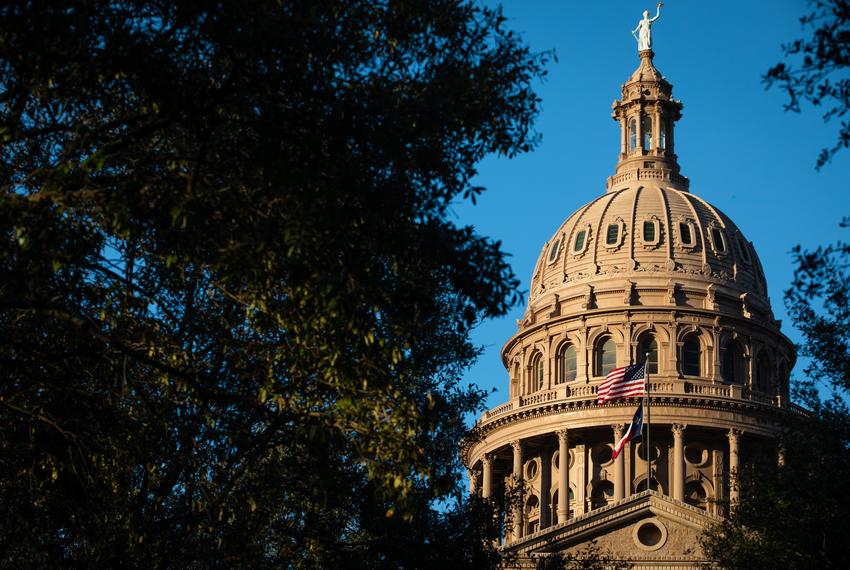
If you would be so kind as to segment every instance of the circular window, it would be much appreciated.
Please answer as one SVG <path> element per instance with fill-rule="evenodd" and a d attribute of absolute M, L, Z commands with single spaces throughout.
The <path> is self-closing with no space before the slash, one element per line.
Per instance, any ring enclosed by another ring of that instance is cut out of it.
<path fill-rule="evenodd" d="M 552 458 L 552 466 L 555 470 L 560 468 L 560 458 L 559 451 L 555 451 Z M 574 454 L 573 450 L 569 450 L 569 461 L 568 468 L 572 468 L 574 461 Z"/>
<path fill-rule="evenodd" d="M 690 464 L 697 466 L 702 466 L 707 463 L 709 454 L 707 449 L 705 449 L 702 445 L 695 444 L 691 445 L 685 445 L 684 452 L 685 460 Z"/>
<path fill-rule="evenodd" d="M 595 465 L 606 465 L 612 463 L 612 454 L 613 450 L 611 445 L 605 444 L 600 444 L 593 447 L 591 451 L 591 459 Z"/>
<path fill-rule="evenodd" d="M 526 465 L 525 472 L 525 478 L 528 480 L 532 480 L 536 478 L 539 472 L 539 467 L 537 459 L 529 461 Z"/>
<path fill-rule="evenodd" d="M 637 546 L 643 550 L 652 551 L 660 549 L 666 543 L 667 535 L 667 528 L 656 518 L 644 520 L 633 528 L 633 539 Z"/>
<path fill-rule="evenodd" d="M 640 459 L 646 461 L 647 449 L 646 445 L 642 442 L 637 444 L 637 454 Z M 653 445 L 651 461 L 656 461 L 659 456 L 659 450 L 657 446 Z"/>

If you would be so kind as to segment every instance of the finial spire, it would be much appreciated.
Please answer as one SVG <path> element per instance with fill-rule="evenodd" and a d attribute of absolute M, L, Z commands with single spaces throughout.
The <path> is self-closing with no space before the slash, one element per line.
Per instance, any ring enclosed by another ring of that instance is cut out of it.
<path fill-rule="evenodd" d="M 637 27 L 632 32 L 632 34 L 638 42 L 638 51 L 652 50 L 651 26 L 660 16 L 660 8 L 664 5 L 660 1 L 657 5 L 657 11 L 655 17 L 651 19 L 649 17 L 649 11 L 643 11 L 643 17 L 638 23 Z"/>

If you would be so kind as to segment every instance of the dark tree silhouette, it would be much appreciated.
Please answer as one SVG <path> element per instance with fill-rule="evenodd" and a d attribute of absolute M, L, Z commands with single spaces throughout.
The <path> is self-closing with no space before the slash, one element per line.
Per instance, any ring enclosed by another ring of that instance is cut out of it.
<path fill-rule="evenodd" d="M 530 83 L 542 74 L 546 57 L 530 53 L 499 12 L 462 0 L 308 0 L 272 1 L 82 0 L 71 3 L 12 1 L 0 3 L 0 290 L 0 565 L 15 567 L 417 567 L 491 565 L 499 522 L 477 502 L 451 501 L 459 486 L 458 444 L 464 430 L 463 416 L 480 408 L 484 395 L 457 380 L 478 352 L 469 342 L 469 330 L 480 317 L 502 314 L 515 300 L 517 283 L 498 244 L 448 220 L 450 204 L 481 192 L 472 182 L 478 160 L 491 153 L 511 155 L 528 150 L 537 140 L 529 128 L 539 105 Z"/>
<path fill-rule="evenodd" d="M 801 103 L 806 101 L 817 107 L 825 107 L 824 120 L 838 118 L 841 122 L 836 144 L 821 151 L 817 161 L 817 169 L 822 168 L 840 149 L 850 147 L 850 121 L 846 118 L 850 108 L 850 26 L 850 0 L 809 0 L 810 12 L 799 20 L 811 35 L 782 46 L 789 63 L 780 62 L 769 70 L 763 79 L 768 87 L 777 85 L 788 93 L 789 99 L 786 110 L 799 111 Z"/>

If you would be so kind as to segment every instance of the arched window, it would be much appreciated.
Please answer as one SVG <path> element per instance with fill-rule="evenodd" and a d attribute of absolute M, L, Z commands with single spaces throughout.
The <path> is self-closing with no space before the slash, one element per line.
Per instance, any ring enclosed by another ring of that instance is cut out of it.
<path fill-rule="evenodd" d="M 637 135 L 636 131 L 637 127 L 636 121 L 633 117 L 629 123 L 629 150 L 634 151 L 636 147 L 637 143 Z"/>
<path fill-rule="evenodd" d="M 696 335 L 691 335 L 685 338 L 682 349 L 682 374 L 689 376 L 701 376 L 701 345 L 699 339 Z"/>
<path fill-rule="evenodd" d="M 659 132 L 660 137 L 659 141 L 659 145 L 661 149 L 666 149 L 667 127 L 668 122 L 664 119 L 660 119 Z"/>
<path fill-rule="evenodd" d="M 646 367 L 646 372 L 650 374 L 658 374 L 658 345 L 656 340 L 652 334 L 646 334 L 641 336 L 638 346 L 638 354 L 634 361 L 638 363 L 642 362 L 646 359 L 647 369 Z"/>
<path fill-rule="evenodd" d="M 557 377 L 558 384 L 575 380 L 577 375 L 577 353 L 575 347 L 570 344 L 566 344 L 561 349 L 558 356 L 559 370 L 558 379 Z"/>
<path fill-rule="evenodd" d="M 740 363 L 741 359 L 741 352 L 736 342 L 731 341 L 726 344 L 724 351 L 722 365 L 722 378 L 728 383 L 739 383 L 743 381 L 742 367 Z"/>
<path fill-rule="evenodd" d="M 684 494 L 686 503 L 701 509 L 706 510 L 707 502 L 707 494 L 703 485 L 697 481 L 691 481 L 685 484 Z"/>
<path fill-rule="evenodd" d="M 651 150 L 653 141 L 652 136 L 653 125 L 652 124 L 652 119 L 649 115 L 644 115 L 641 120 L 642 141 L 644 150 Z"/>
<path fill-rule="evenodd" d="M 525 506 L 526 517 L 528 521 L 526 529 L 526 534 L 533 534 L 539 530 L 539 500 L 535 495 L 531 495 L 528 499 Z"/>
<path fill-rule="evenodd" d="M 544 364 L 542 356 L 538 351 L 532 358 L 530 370 L 530 379 L 529 392 L 535 392 L 540 390 L 543 388 L 544 374 Z"/>
<path fill-rule="evenodd" d="M 550 510 L 553 526 L 563 521 L 561 521 L 558 517 L 559 490 L 557 488 L 552 495 L 552 500 Z M 575 500 L 573 490 L 569 488 L 568 497 L 568 502 L 570 511 L 574 516 L 575 512 L 573 505 Z"/>
<path fill-rule="evenodd" d="M 773 363 L 766 349 L 762 349 L 759 354 L 756 364 L 756 368 L 755 373 L 756 377 L 755 388 L 763 392 L 770 390 L 773 384 Z"/>
<path fill-rule="evenodd" d="M 641 492 L 647 490 L 647 480 L 645 476 L 636 486 L 636 492 Z M 657 480 L 654 476 L 651 481 L 651 489 L 657 491 L 661 492 L 661 488 Z"/>
<path fill-rule="evenodd" d="M 616 346 L 612 338 L 608 337 L 604 337 L 597 341 L 595 352 L 594 372 L 596 376 L 606 376 L 610 371 L 616 367 Z"/>
<path fill-rule="evenodd" d="M 592 507 L 594 509 L 606 506 L 613 498 L 614 492 L 614 486 L 612 482 L 604 480 L 597 484 L 593 491 L 591 499 Z"/>

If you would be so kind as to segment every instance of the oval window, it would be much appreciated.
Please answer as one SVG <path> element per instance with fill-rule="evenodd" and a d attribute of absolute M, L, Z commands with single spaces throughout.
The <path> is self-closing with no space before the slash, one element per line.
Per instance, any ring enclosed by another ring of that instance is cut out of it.
<path fill-rule="evenodd" d="M 693 234 L 691 230 L 691 223 L 681 222 L 679 225 L 679 232 L 683 247 L 684 246 L 690 247 L 694 245 L 694 238 Z"/>
<path fill-rule="evenodd" d="M 650 243 L 655 243 L 657 239 L 656 230 L 656 221 L 643 221 L 643 237 L 645 242 Z"/>
<path fill-rule="evenodd" d="M 606 245 L 612 246 L 619 244 L 620 224 L 618 223 L 608 224 L 606 236 Z"/>
<path fill-rule="evenodd" d="M 582 230 L 577 233 L 575 240 L 574 247 L 574 252 L 580 252 L 584 250 L 585 243 L 586 239 L 586 230 Z"/>
<path fill-rule="evenodd" d="M 553 263 L 557 258 L 561 242 L 560 238 L 555 241 L 550 250 L 548 259 L 548 263 Z"/>
<path fill-rule="evenodd" d="M 726 245 L 725 238 L 722 231 L 718 228 L 712 228 L 711 231 L 712 241 L 714 245 L 714 249 L 719 253 L 726 253 L 727 249 Z"/>

